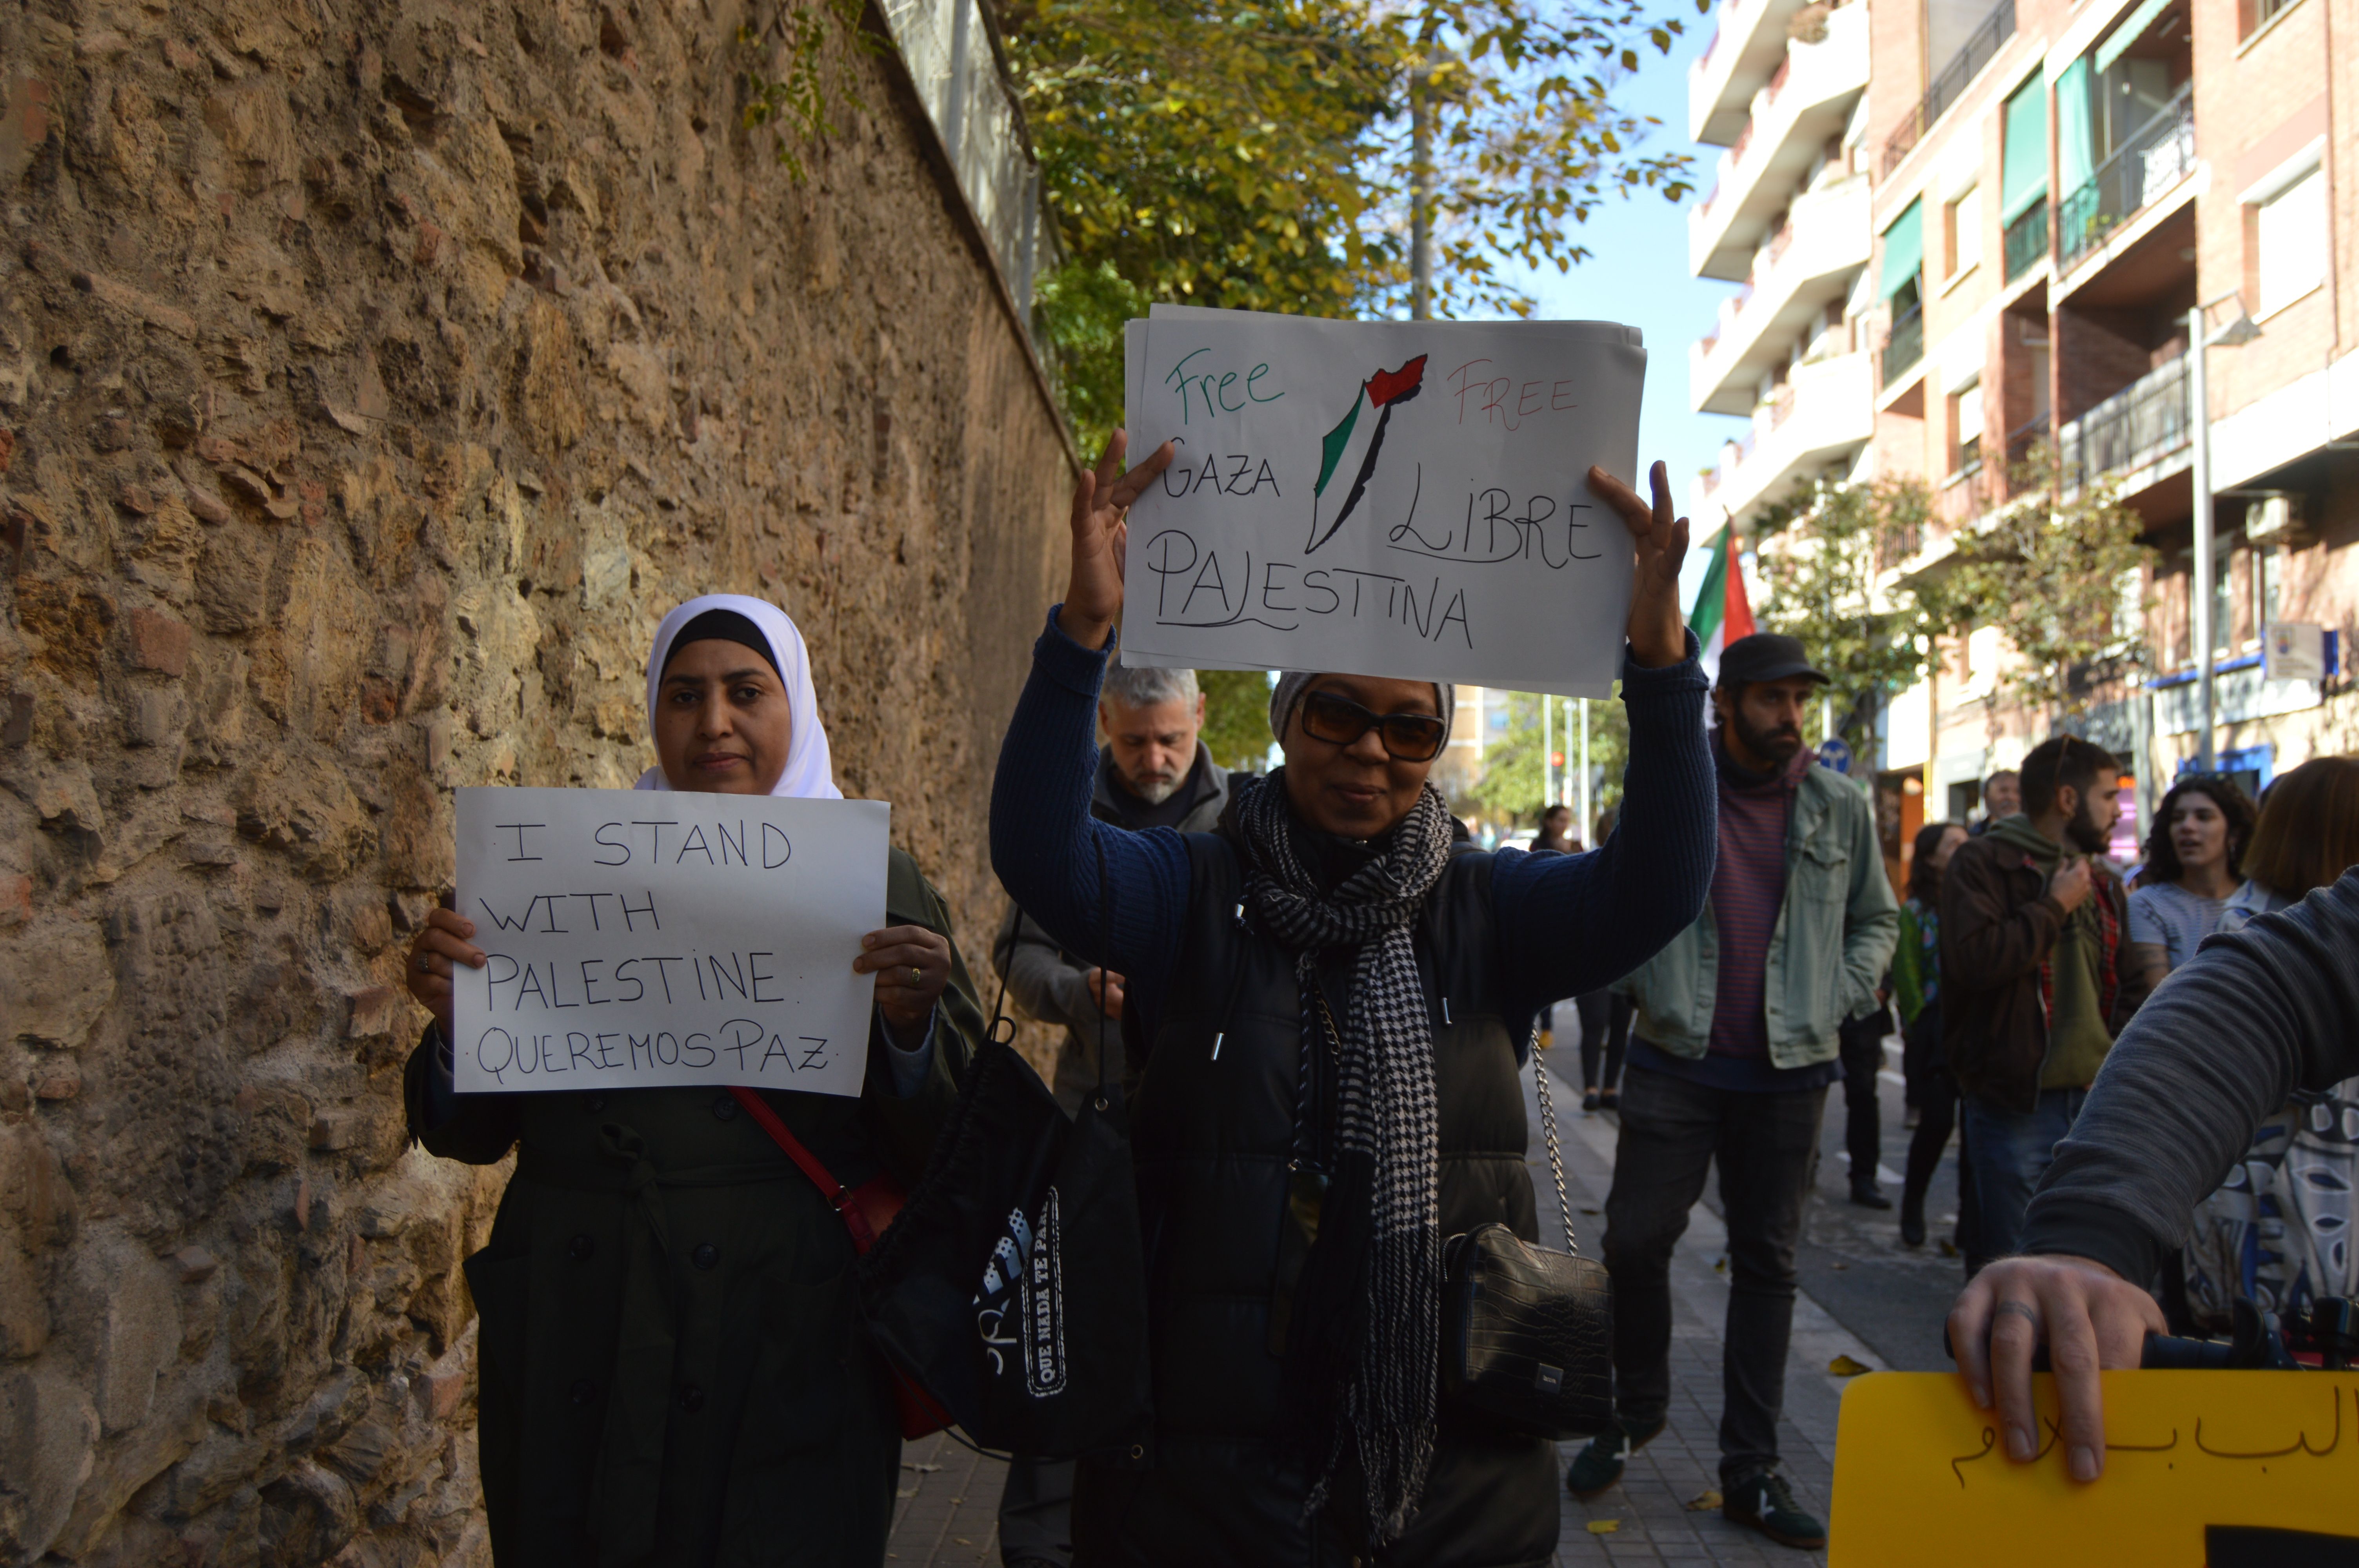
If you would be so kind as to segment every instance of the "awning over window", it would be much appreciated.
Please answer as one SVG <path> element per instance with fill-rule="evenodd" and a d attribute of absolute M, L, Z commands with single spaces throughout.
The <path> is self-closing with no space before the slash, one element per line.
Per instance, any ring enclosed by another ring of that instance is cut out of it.
<path fill-rule="evenodd" d="M 2143 4 L 2120 25 L 2097 49 L 2094 58 L 2095 70 L 2103 72 L 2141 38 L 2173 0 L 2145 0 Z"/>
<path fill-rule="evenodd" d="M 1885 231 L 1880 293 L 1888 298 L 1918 276 L 1922 266 L 1921 200 L 1914 202 Z"/>
<path fill-rule="evenodd" d="M 2068 199 L 2091 178 L 2093 172 L 2093 148 L 2089 62 L 2085 58 L 2074 60 L 2057 81 L 2058 175 L 2060 200 Z"/>
<path fill-rule="evenodd" d="M 2012 224 L 2018 216 L 2046 196 L 2048 171 L 2047 117 L 2047 84 L 2043 74 L 2036 74 L 2005 103 L 2002 188 L 2000 219 L 2002 227 Z"/>

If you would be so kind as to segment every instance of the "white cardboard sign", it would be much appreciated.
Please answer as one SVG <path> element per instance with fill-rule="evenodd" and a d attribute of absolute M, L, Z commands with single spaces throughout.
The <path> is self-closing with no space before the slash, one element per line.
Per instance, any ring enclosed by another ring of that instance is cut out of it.
<path fill-rule="evenodd" d="M 454 1087 L 461 1092 L 520 1092 L 714 1084 L 856 1096 L 864 1084 L 875 977 L 853 972 L 862 935 L 884 925 L 889 812 L 887 804 L 629 790 L 463 788 L 457 792 L 457 904 L 488 958 L 483 969 L 456 968 Z"/>
<path fill-rule="evenodd" d="M 1586 484 L 1593 463 L 1644 491 L 1636 451 L 1646 353 L 1636 329 L 1606 322 L 1346 322 L 1247 312 L 1160 307 L 1125 332 L 1130 452 L 1137 458 L 1169 438 L 1178 455 L 1129 513 L 1122 657 L 1130 665 L 1326 670 L 1603 697 L 1619 675 L 1631 589 L 1632 550 L 1625 524 Z"/>

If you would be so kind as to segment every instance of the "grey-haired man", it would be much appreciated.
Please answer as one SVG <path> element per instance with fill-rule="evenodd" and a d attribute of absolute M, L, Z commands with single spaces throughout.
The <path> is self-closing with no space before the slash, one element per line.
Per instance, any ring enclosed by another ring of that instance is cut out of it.
<path fill-rule="evenodd" d="M 1093 796 L 1092 812 L 1101 820 L 1133 830 L 1169 826 L 1183 832 L 1210 831 L 1228 802 L 1230 775 L 1215 763 L 1200 738 L 1206 707 L 1193 671 L 1115 666 L 1104 677 L 1098 711 L 1103 744 Z M 1050 1085 L 1060 1107 L 1072 1115 L 1099 1077 L 1098 1044 L 1103 1037 L 1113 1078 L 1122 1078 L 1122 978 L 1075 961 L 1035 922 L 1011 903 L 995 941 L 993 961 L 1017 1009 L 1036 1020 L 1067 1026 Z M 1001 1553 L 1011 1568 L 1064 1568 L 1071 1562 L 1070 1516 L 1073 1465 L 1018 1457 L 1011 1465 L 1001 1505 Z"/>

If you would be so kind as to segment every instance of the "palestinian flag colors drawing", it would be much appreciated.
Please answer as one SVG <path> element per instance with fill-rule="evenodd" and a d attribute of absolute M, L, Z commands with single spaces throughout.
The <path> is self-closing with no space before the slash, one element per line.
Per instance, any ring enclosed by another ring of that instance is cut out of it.
<path fill-rule="evenodd" d="M 1714 537 L 1710 562 L 1688 623 L 1701 645 L 1701 662 L 1708 678 L 1716 683 L 1722 653 L 1727 645 L 1757 631 L 1742 577 L 1741 559 L 1733 547 L 1733 528 L 1724 526 Z"/>
<path fill-rule="evenodd" d="M 1321 465 L 1314 491 L 1314 517 L 1305 554 L 1317 550 L 1352 515 L 1363 499 L 1376 463 L 1393 408 L 1416 397 L 1420 390 L 1428 355 L 1419 354 L 1396 370 L 1379 371 L 1362 384 L 1352 406 L 1340 423 L 1323 437 Z M 1332 505 L 1324 500 L 1333 481 L 1343 472 L 1351 475 L 1348 489 L 1339 505 Z"/>

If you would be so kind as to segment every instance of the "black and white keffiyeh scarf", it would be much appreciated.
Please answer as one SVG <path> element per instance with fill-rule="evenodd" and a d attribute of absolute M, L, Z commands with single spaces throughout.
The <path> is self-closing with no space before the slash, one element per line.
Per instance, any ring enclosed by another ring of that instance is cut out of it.
<path fill-rule="evenodd" d="M 1412 944 L 1415 921 L 1448 861 L 1453 836 L 1446 804 L 1430 784 L 1381 851 L 1332 890 L 1321 892 L 1305 860 L 1304 829 L 1288 807 L 1283 768 L 1239 791 L 1231 816 L 1246 857 L 1245 899 L 1262 933 L 1295 952 L 1305 1042 L 1319 1042 L 1326 1030 L 1313 971 L 1320 954 L 1355 950 L 1351 998 L 1334 1026 L 1340 1037 L 1333 1130 L 1335 1179 L 1297 1305 L 1289 1367 L 1313 1473 L 1307 1510 L 1323 1508 L 1349 1444 L 1366 1486 L 1365 1516 L 1356 1521 L 1373 1546 L 1398 1537 L 1417 1506 L 1433 1451 L 1440 1343 L 1440 1243 L 1438 1210 L 1438 1119 L 1431 1030 Z"/>

